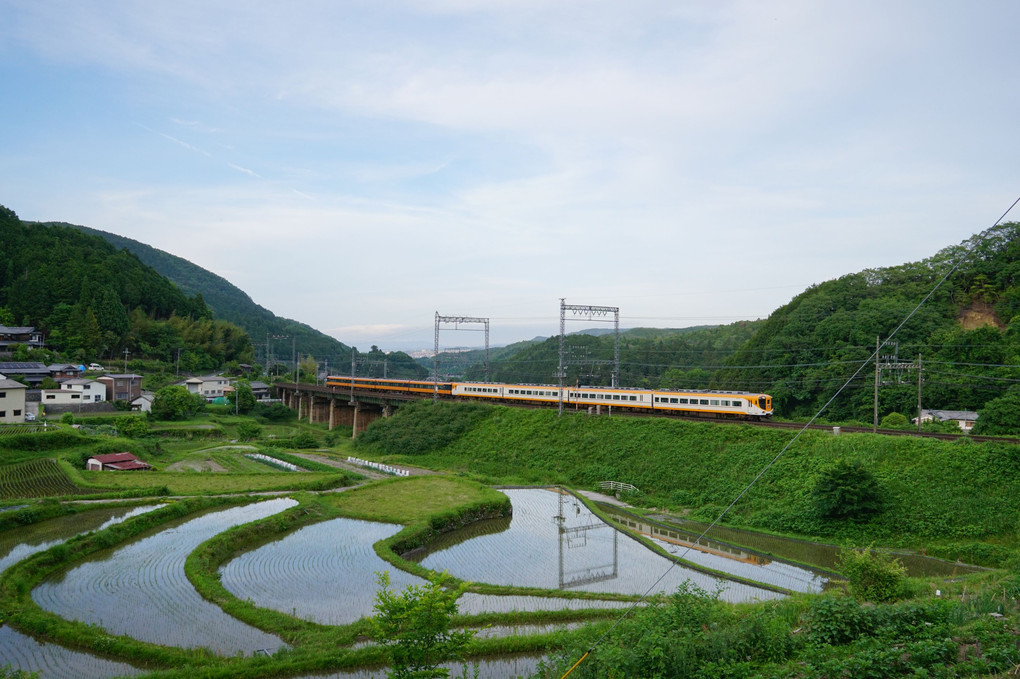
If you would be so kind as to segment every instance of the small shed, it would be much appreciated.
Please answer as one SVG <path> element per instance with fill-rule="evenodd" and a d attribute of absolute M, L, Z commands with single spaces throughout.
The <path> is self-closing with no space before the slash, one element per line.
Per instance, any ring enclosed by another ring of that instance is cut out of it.
<path fill-rule="evenodd" d="M 140 460 L 134 455 L 129 452 L 120 452 L 122 453 L 103 454 L 94 456 L 88 459 L 86 466 L 86 470 L 103 471 L 118 471 L 147 470 L 151 469 L 151 465 Z"/>

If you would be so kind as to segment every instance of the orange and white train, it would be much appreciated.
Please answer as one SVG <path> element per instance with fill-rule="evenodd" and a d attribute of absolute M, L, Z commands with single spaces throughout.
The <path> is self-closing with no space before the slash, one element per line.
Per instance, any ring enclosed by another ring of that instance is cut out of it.
<path fill-rule="evenodd" d="M 772 399 L 768 394 L 730 391 L 690 390 L 677 391 L 602 387 L 564 387 L 561 391 L 559 386 L 470 382 L 435 382 L 424 380 L 409 380 L 329 376 L 326 381 L 327 386 L 407 396 L 419 395 L 425 397 L 438 393 L 439 397 L 469 400 L 485 400 L 498 403 L 530 405 L 557 405 L 561 399 L 565 405 L 575 409 L 600 409 L 609 407 L 631 411 L 677 413 L 747 419 L 765 419 L 773 414 Z"/>

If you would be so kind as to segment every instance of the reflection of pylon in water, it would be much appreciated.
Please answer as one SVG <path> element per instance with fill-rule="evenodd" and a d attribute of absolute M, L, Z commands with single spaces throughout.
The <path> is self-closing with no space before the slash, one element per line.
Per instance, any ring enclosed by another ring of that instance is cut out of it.
<path fill-rule="evenodd" d="M 559 567 L 559 588 L 562 589 L 614 579 L 618 576 L 618 531 L 610 525 L 600 521 L 577 526 L 566 527 L 566 517 L 564 513 L 564 504 L 567 494 L 560 490 L 558 512 L 552 519 L 558 525 Z M 564 569 L 564 542 L 568 550 L 587 546 L 589 531 L 607 528 L 612 531 L 613 541 L 612 563 L 592 566 L 569 572 Z M 576 497 L 571 496 L 575 510 L 575 517 L 580 517 L 581 512 L 580 504 Z"/>

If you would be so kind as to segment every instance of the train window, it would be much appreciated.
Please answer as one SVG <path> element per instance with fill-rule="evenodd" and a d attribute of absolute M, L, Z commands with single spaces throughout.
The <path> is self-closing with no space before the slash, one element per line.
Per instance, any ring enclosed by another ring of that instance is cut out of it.
<path fill-rule="evenodd" d="M 629 399 L 631 401 L 636 401 L 637 399 L 638 398 L 634 395 L 631 395 Z"/>
<path fill-rule="evenodd" d="M 669 402 L 675 404 L 679 402 L 680 401 L 676 398 L 671 397 L 669 400 L 671 401 Z"/>
<path fill-rule="evenodd" d="M 688 403 L 688 399 L 686 398 L 681 398 L 677 401 L 681 404 L 686 404 Z"/>
<path fill-rule="evenodd" d="M 709 403 L 710 402 L 706 399 L 700 399 L 699 402 L 700 405 L 708 405 Z"/>
<path fill-rule="evenodd" d="M 714 399 L 710 400 L 710 405 L 714 405 L 716 406 L 720 405 L 720 403 L 718 399 Z"/>

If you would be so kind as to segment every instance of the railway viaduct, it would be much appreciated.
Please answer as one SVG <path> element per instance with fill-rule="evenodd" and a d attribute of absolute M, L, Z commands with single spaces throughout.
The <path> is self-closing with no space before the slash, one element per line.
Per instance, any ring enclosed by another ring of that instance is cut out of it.
<path fill-rule="evenodd" d="M 297 411 L 298 419 L 306 419 L 311 423 L 327 423 L 329 431 L 338 426 L 350 426 L 354 437 L 366 429 L 370 423 L 381 417 L 388 417 L 398 407 L 420 397 L 404 397 L 361 391 L 343 387 L 331 387 L 306 384 L 278 383 L 274 386 L 283 404 Z"/>

